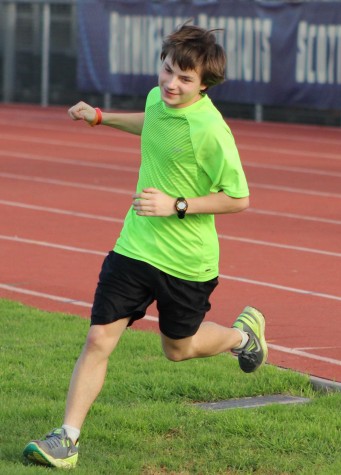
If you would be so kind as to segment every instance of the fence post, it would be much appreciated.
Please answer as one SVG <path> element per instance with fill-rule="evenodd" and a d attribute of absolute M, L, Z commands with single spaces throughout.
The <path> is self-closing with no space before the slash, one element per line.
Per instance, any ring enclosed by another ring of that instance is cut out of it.
<path fill-rule="evenodd" d="M 11 3 L 5 5 L 5 13 L 4 36 L 5 40 L 4 57 L 4 71 L 3 94 L 4 102 L 9 102 L 13 101 L 15 80 L 15 48 L 16 26 L 17 7 L 15 3 L 11 1 Z"/>
<path fill-rule="evenodd" d="M 258 104 L 258 103 L 254 105 L 254 118 L 256 122 L 262 122 L 263 120 L 263 108 L 262 104 Z"/>
<path fill-rule="evenodd" d="M 41 81 L 41 106 L 46 107 L 49 103 L 49 78 L 50 56 L 50 33 L 51 15 L 50 4 L 44 3 L 43 7 L 42 18 L 42 58 Z"/>

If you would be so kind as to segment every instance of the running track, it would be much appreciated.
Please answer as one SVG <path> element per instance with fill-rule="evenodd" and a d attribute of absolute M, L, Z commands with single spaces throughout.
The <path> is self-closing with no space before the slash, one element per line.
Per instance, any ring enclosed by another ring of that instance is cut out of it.
<path fill-rule="evenodd" d="M 270 349 L 269 363 L 341 382 L 341 129 L 230 120 L 230 124 L 238 145 L 251 190 L 251 208 L 243 213 L 216 218 L 221 241 L 220 284 L 212 299 L 212 309 L 207 318 L 230 325 L 246 303 L 261 308 L 267 318 L 267 337 Z M 91 129 L 86 124 L 69 120 L 65 108 L 48 108 L 11 105 L 0 107 L 0 258 L 0 297 L 12 299 L 47 310 L 63 311 L 88 317 L 99 270 L 104 256 L 117 238 L 136 183 L 139 160 L 139 138 L 103 127 Z M 137 328 L 157 330 L 156 311 L 153 305 L 146 319 L 138 324 Z"/>

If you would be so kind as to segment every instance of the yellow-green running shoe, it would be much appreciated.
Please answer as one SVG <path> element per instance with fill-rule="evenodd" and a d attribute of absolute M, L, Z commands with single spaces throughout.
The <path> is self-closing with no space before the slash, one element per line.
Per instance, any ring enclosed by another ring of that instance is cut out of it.
<path fill-rule="evenodd" d="M 47 434 L 43 440 L 35 440 L 28 443 L 24 450 L 23 455 L 29 462 L 45 466 L 69 469 L 75 467 L 78 459 L 78 441 L 75 445 L 67 435 L 65 429 L 62 428 L 58 429 L 54 429 L 51 433 Z"/>
<path fill-rule="evenodd" d="M 247 306 L 238 317 L 232 326 L 233 328 L 237 328 L 245 332 L 249 335 L 249 340 L 245 347 L 241 349 L 232 349 L 233 353 L 237 354 L 240 368 L 245 372 L 248 373 L 254 372 L 259 366 L 266 362 L 268 354 L 268 350 L 264 335 L 265 329 L 265 319 L 261 312 L 253 307 Z"/>

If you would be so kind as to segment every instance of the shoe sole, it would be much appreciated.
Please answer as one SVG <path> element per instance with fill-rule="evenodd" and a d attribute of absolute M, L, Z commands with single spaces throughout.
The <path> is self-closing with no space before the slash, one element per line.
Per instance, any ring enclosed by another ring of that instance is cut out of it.
<path fill-rule="evenodd" d="M 260 331 L 261 329 L 260 337 L 258 337 L 259 342 L 261 347 L 263 351 L 263 358 L 261 364 L 262 365 L 265 363 L 268 357 L 268 349 L 267 344 L 265 338 L 265 319 L 262 313 L 256 309 L 253 309 L 261 316 L 260 321 Z"/>
<path fill-rule="evenodd" d="M 73 463 L 69 461 L 77 457 L 78 454 L 76 454 L 67 459 L 69 460 L 59 459 L 55 459 L 46 453 L 35 443 L 31 443 L 25 448 L 24 452 L 24 456 L 29 462 L 50 467 L 62 468 L 67 469 L 73 469 L 76 465 L 76 461 Z"/>

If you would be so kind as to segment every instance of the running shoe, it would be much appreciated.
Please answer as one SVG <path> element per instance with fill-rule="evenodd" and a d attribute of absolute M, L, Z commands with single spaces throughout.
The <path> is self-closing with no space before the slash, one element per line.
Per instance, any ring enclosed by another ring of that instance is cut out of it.
<path fill-rule="evenodd" d="M 232 352 L 238 356 L 239 365 L 242 370 L 247 373 L 253 372 L 260 366 L 266 362 L 268 354 L 268 350 L 264 335 L 265 329 L 265 319 L 261 312 L 254 308 L 249 306 L 248 305 L 238 317 L 232 326 L 233 328 L 237 328 L 245 332 L 249 335 L 249 340 L 244 348 L 240 349 L 233 349 Z"/>
<path fill-rule="evenodd" d="M 41 465 L 52 467 L 63 468 L 67 469 L 75 467 L 78 459 L 78 441 L 75 445 L 67 435 L 65 429 L 61 428 L 59 429 L 54 429 L 51 433 L 47 434 L 43 440 L 35 440 L 30 442 L 25 448 L 23 454 L 24 456 L 29 462 Z"/>

